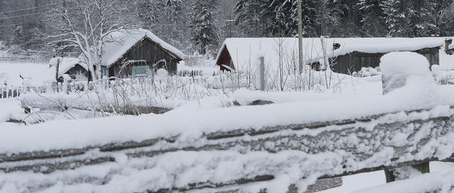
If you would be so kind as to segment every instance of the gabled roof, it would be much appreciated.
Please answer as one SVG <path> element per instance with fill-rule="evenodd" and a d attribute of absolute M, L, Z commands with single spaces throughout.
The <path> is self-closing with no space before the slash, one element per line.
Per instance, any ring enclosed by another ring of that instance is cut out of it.
<path fill-rule="evenodd" d="M 88 71 L 87 66 L 84 64 L 80 65 L 80 61 L 78 58 L 66 57 L 61 58 L 62 57 L 55 57 L 57 58 L 52 58 L 49 62 L 50 65 L 54 67 L 52 68 L 56 68 L 57 63 L 60 58 L 59 71 L 58 76 L 62 76 L 72 68 L 79 64 L 81 67 Z"/>
<path fill-rule="evenodd" d="M 151 31 L 143 29 L 134 29 L 132 30 L 123 30 L 111 33 L 108 38 L 107 42 L 103 48 L 103 54 L 101 60 L 101 65 L 105 66 L 109 66 L 115 63 L 120 59 L 138 43 L 146 39 L 150 40 L 150 41 L 154 42 L 160 46 L 166 51 L 173 56 L 178 59 L 183 59 L 185 56 L 185 54 L 179 50 L 167 43 L 162 40 L 152 33 Z"/>
<path fill-rule="evenodd" d="M 281 63 L 298 62 L 298 38 L 229 38 L 224 41 L 217 57 L 218 62 L 223 49 L 227 47 L 236 70 L 249 69 L 254 66 L 256 61 L 259 56 L 265 56 L 265 64 L 272 69 L 276 67 L 281 59 Z M 426 48 L 442 47 L 444 44 L 445 37 L 428 37 L 426 38 L 325 38 L 326 44 L 326 55 L 330 58 L 336 57 L 354 52 L 371 53 L 386 53 L 396 51 L 414 51 Z M 321 38 L 303 38 L 304 58 L 306 64 L 320 61 L 323 57 L 322 43 Z M 339 48 L 334 51 L 333 47 L 334 42 L 340 44 Z"/>

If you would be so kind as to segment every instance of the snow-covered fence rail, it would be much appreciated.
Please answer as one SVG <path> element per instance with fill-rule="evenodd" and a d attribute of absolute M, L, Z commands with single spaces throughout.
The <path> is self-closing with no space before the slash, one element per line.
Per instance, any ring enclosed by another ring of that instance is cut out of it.
<path fill-rule="evenodd" d="M 240 128 L 230 131 L 205 133 L 196 138 L 189 138 L 176 134 L 171 137 L 161 137 L 140 141 L 101 143 L 80 148 L 55 149 L 29 152 L 14 152 L 0 153 L 0 170 L 8 174 L 17 171 L 30 171 L 52 175 L 63 175 L 67 184 L 76 184 L 82 182 L 77 177 L 84 176 L 83 182 L 108 186 L 115 182 L 115 175 L 120 179 L 125 176 L 135 178 L 132 171 L 147 173 L 147 183 L 138 189 L 129 189 L 134 192 L 148 192 L 183 191 L 196 189 L 247 186 L 253 182 L 269 181 L 263 185 L 265 189 L 267 184 L 304 182 L 311 185 L 317 178 L 333 177 L 413 165 L 452 158 L 454 153 L 454 107 L 437 107 L 433 109 L 390 113 L 354 119 L 251 128 Z M 129 168 L 128 172 L 116 169 L 105 175 L 93 174 L 83 168 L 87 166 L 105 167 L 108 163 L 115 167 Z M 46 180 L 37 181 L 32 185 L 40 188 L 53 185 Z M 290 179 L 279 179 L 284 175 L 290 175 Z M 70 172 L 78 169 L 77 176 Z"/>

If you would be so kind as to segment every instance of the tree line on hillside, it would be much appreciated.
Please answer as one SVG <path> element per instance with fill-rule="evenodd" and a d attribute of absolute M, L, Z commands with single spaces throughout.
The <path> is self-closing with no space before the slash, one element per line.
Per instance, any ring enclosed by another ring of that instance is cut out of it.
<path fill-rule="evenodd" d="M 296 35 L 297 29 L 297 0 L 17 0 L 13 1 L 5 0 L 0 0 L 0 40 L 18 52 L 37 53 L 46 55 L 77 55 L 84 52 L 83 45 L 78 45 L 76 32 L 83 34 L 89 47 L 85 46 L 85 51 L 95 52 L 96 48 L 102 45 L 102 34 L 107 34 L 112 31 L 124 28 L 144 28 L 150 30 L 165 41 L 190 54 L 196 51 L 202 54 L 208 53 L 215 54 L 224 39 L 228 37 L 291 37 Z M 303 36 L 308 37 L 331 36 L 329 37 L 404 37 L 453 36 L 454 21 L 453 0 L 303 0 Z"/>
<path fill-rule="evenodd" d="M 314 37 L 322 36 L 341 37 L 409 37 L 436 36 L 447 36 L 453 34 L 452 30 L 453 24 L 452 20 L 453 14 L 451 5 L 453 0 L 303 0 L 303 35 Z M 285 0 L 281 1 L 273 0 L 239 0 L 235 6 L 236 22 L 245 29 L 242 33 L 247 36 L 294 36 L 297 32 L 297 0 Z M 245 26 L 254 26 L 248 28 Z"/>

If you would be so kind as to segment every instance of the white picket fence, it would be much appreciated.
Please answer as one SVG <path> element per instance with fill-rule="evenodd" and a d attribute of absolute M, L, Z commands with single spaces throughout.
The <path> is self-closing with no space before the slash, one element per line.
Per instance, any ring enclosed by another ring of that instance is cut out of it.
<path fill-rule="evenodd" d="M 11 98 L 18 97 L 22 91 L 21 92 L 22 88 L 20 87 L 0 87 L 0 99 L 9 98 Z"/>
<path fill-rule="evenodd" d="M 30 86 L 2 86 L 4 87 L 0 87 L 0 99 L 13 98 L 18 97 L 22 94 L 28 93 L 32 91 L 35 92 L 41 93 L 45 93 L 50 89 L 52 89 L 52 86 L 36 86 L 38 87 Z"/>

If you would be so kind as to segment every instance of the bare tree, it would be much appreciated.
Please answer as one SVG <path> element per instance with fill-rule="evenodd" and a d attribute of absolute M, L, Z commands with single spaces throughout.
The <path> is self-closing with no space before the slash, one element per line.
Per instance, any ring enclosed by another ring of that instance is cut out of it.
<path fill-rule="evenodd" d="M 93 79 L 94 80 L 100 79 L 101 61 L 103 53 L 103 48 L 106 43 L 115 40 L 111 37 L 111 33 L 121 30 L 132 27 L 139 24 L 136 19 L 135 15 L 129 13 L 128 0 L 66 0 L 66 3 L 63 8 L 54 10 L 62 19 L 62 27 L 63 29 L 59 35 L 55 36 L 57 41 L 63 42 L 66 47 L 76 47 L 80 52 L 82 57 L 85 61 Z"/>

